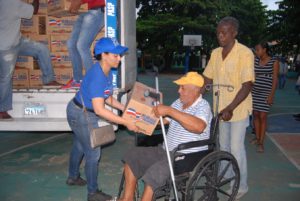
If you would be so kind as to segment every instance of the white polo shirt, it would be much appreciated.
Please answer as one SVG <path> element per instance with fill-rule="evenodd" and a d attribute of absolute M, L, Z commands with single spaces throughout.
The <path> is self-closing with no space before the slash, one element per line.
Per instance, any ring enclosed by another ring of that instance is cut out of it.
<path fill-rule="evenodd" d="M 183 105 L 180 100 L 181 99 L 178 99 L 170 106 L 182 112 L 187 113 L 194 116 L 199 118 L 205 122 L 207 126 L 206 126 L 205 130 L 201 133 L 193 133 L 187 130 L 183 127 L 176 121 L 172 119 L 168 119 L 170 123 L 167 135 L 167 138 L 169 151 L 171 151 L 175 148 L 180 144 L 193 141 L 205 140 L 209 139 L 210 133 L 210 125 L 212 117 L 212 114 L 210 106 L 208 102 L 200 96 L 191 106 L 185 109 L 183 109 Z M 198 151 L 207 150 L 209 146 L 201 146 L 203 147 L 193 148 L 182 151 L 182 153 L 189 153 Z"/>

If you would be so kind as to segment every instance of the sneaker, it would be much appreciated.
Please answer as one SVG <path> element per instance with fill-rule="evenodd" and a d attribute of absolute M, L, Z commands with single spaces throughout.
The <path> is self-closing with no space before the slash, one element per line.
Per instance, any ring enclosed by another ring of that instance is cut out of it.
<path fill-rule="evenodd" d="M 98 190 L 99 191 L 97 191 L 94 193 L 89 193 L 88 196 L 88 201 L 105 201 L 112 200 L 112 196 L 104 193 L 103 192 Z"/>
<path fill-rule="evenodd" d="M 72 79 L 71 80 L 66 83 L 66 84 L 61 87 L 61 89 L 79 89 L 81 84 L 81 83 L 76 81 Z"/>
<path fill-rule="evenodd" d="M 87 184 L 86 180 L 82 179 L 80 176 L 76 179 L 68 178 L 66 182 L 67 185 L 72 186 L 76 185 L 79 186 L 83 186 Z"/>
<path fill-rule="evenodd" d="M 0 112 L 0 121 L 12 121 L 13 119 L 6 111 L 4 112 Z"/>
<path fill-rule="evenodd" d="M 56 81 L 52 81 L 48 83 L 43 85 L 43 88 L 46 89 L 58 89 L 62 87 L 62 84 L 61 84 Z"/>

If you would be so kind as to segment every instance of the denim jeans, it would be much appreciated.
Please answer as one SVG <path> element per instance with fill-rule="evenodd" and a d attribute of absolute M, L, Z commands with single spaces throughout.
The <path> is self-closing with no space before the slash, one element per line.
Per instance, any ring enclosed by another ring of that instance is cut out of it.
<path fill-rule="evenodd" d="M 92 43 L 99 32 L 103 28 L 104 24 L 104 14 L 101 8 L 94 10 L 90 10 L 87 12 L 80 15 L 77 20 L 73 27 L 73 30 L 70 38 L 67 43 L 69 52 L 73 67 L 73 79 L 77 81 L 81 81 L 83 76 L 82 73 L 83 68 L 82 65 L 85 67 L 86 73 L 90 69 L 93 64 L 93 60 L 92 55 L 90 49 Z"/>
<path fill-rule="evenodd" d="M 71 99 L 67 107 L 67 119 L 70 126 L 73 132 L 73 142 L 72 149 L 70 154 L 69 167 L 69 178 L 76 179 L 80 174 L 80 164 L 84 156 L 85 159 L 85 174 L 86 176 L 88 193 L 93 193 L 97 191 L 98 187 L 97 176 L 98 178 L 98 168 L 101 151 L 100 147 L 93 149 L 90 143 L 90 133 L 88 127 L 88 123 L 93 127 L 98 127 L 98 123 L 99 117 L 94 113 L 88 112 L 84 113 L 82 109 L 75 105 Z M 88 122 L 86 115 L 88 115 Z"/>
<path fill-rule="evenodd" d="M 50 54 L 48 48 L 44 44 L 36 42 L 26 38 L 22 37 L 18 45 L 8 50 L 0 50 L 0 112 L 7 111 L 12 109 L 12 80 L 13 72 L 15 68 L 16 61 L 18 56 L 31 56 L 37 59 L 40 68 L 42 72 L 42 80 L 44 84 L 48 83 L 54 80 L 54 72 L 52 67 L 51 62 Z"/>
<path fill-rule="evenodd" d="M 219 125 L 219 131 L 220 135 L 219 140 L 220 144 L 220 148 L 222 151 L 226 151 L 230 153 L 236 158 L 240 171 L 240 183 L 239 192 L 244 192 L 248 191 L 247 178 L 247 163 L 246 152 L 244 143 L 246 131 L 246 129 L 249 125 L 249 117 L 239 121 L 233 122 L 227 122 L 221 121 Z"/>

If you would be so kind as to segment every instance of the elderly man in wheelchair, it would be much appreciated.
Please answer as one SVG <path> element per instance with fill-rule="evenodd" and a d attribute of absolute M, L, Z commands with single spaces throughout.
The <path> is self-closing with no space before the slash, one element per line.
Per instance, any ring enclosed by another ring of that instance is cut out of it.
<path fill-rule="evenodd" d="M 228 161 L 228 156 L 212 155 L 214 161 L 211 165 L 210 156 L 213 152 L 215 143 L 213 142 L 211 133 L 212 116 L 210 105 L 206 100 L 202 98 L 201 92 L 204 82 L 203 77 L 199 74 L 195 72 L 189 72 L 184 76 L 173 82 L 179 85 L 179 98 L 171 106 L 159 105 L 153 108 L 155 115 L 165 117 L 164 123 L 169 125 L 167 136 L 168 147 L 172 157 L 175 177 L 179 193 L 181 191 L 182 200 L 217 200 L 217 185 L 222 181 L 224 185 L 234 181 L 230 178 L 224 179 L 225 175 L 230 166 L 234 176 L 235 186 L 238 185 L 237 173 L 235 165 Z M 165 148 L 164 144 L 153 147 L 134 147 L 126 153 L 123 159 L 124 165 L 125 189 L 119 201 L 130 201 L 135 200 L 137 184 L 139 179 L 144 180 L 144 188 L 141 200 L 146 201 L 155 200 L 160 197 L 165 196 L 169 199 L 172 186 L 170 179 L 170 171 Z M 225 171 L 220 171 L 221 164 L 214 162 L 224 160 L 224 156 L 227 162 L 223 168 Z M 231 199 L 236 192 L 228 192 L 221 190 L 223 194 Z M 217 130 L 215 125 L 212 130 Z M 120 186 L 119 196 L 122 189 Z M 213 122 L 217 122 L 214 118 Z M 202 175 L 198 174 L 202 171 Z"/>

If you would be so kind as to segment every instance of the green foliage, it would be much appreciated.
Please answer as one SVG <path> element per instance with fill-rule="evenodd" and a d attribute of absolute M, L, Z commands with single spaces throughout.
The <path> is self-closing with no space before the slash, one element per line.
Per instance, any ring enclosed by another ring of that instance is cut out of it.
<path fill-rule="evenodd" d="M 203 47 L 196 47 L 196 51 L 200 49 L 202 53 L 209 55 L 212 49 L 218 46 L 215 33 L 217 24 L 220 19 L 226 16 L 232 16 L 237 18 L 240 22 L 240 32 L 238 38 L 239 41 L 250 46 L 254 46 L 266 29 L 266 22 L 267 18 L 265 14 L 265 7 L 261 4 L 260 0 L 242 0 L 238 1 L 234 0 L 136 0 L 137 6 L 139 10 L 137 21 L 137 34 L 138 46 L 143 52 L 147 52 L 153 55 L 161 54 L 168 60 L 166 57 L 170 56 L 175 52 L 182 52 L 186 50 L 183 46 L 183 35 L 187 34 L 202 35 L 203 43 Z M 170 62 L 166 62 L 167 68 Z"/>
<path fill-rule="evenodd" d="M 275 40 L 279 42 L 277 46 L 277 53 L 283 55 L 292 54 L 296 55 L 299 53 L 300 41 L 300 5 L 300 1 L 296 0 L 284 0 L 279 3 L 279 9 L 275 11 L 268 12 L 269 18 L 268 25 L 269 23 L 268 31 L 270 40 Z"/>

